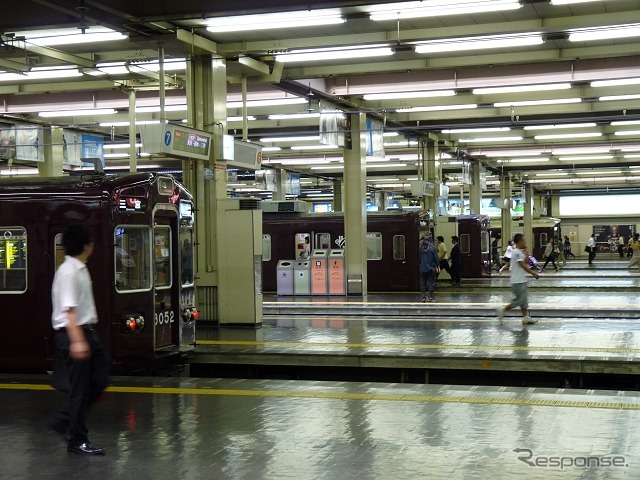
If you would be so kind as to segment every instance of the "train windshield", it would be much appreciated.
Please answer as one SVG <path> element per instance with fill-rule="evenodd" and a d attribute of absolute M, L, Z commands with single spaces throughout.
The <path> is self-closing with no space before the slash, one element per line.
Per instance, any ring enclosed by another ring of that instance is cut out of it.
<path fill-rule="evenodd" d="M 120 292 L 147 291 L 151 289 L 152 282 L 151 255 L 151 233 L 149 227 L 143 226 L 119 226 L 115 228 L 115 267 L 116 289 Z"/>

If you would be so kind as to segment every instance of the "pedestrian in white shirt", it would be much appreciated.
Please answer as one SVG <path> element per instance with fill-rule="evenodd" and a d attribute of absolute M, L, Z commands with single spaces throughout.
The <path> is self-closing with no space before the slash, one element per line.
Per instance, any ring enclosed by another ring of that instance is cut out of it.
<path fill-rule="evenodd" d="M 526 242 L 523 234 L 516 234 L 514 237 L 515 246 L 512 250 L 511 254 L 510 281 L 513 298 L 511 302 L 497 311 L 497 316 L 500 321 L 504 318 L 505 313 L 519 306 L 522 313 L 522 324 L 533 324 L 537 323 L 537 319 L 533 319 L 529 316 L 528 295 L 526 273 L 530 274 L 538 280 L 539 274 L 531 270 L 527 263 L 529 263 L 525 252 L 526 246 Z"/>
<path fill-rule="evenodd" d="M 595 259 L 596 253 L 596 249 L 595 234 L 592 234 L 587 243 L 586 251 L 589 253 L 588 262 L 589 265 L 593 265 L 593 260 Z"/>

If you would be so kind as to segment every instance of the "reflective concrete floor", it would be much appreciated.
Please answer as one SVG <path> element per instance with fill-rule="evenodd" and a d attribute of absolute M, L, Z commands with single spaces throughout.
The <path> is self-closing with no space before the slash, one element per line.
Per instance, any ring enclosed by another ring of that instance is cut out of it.
<path fill-rule="evenodd" d="M 353 383 L 116 378 L 106 401 L 91 411 L 89 424 L 92 442 L 107 449 L 106 456 L 84 457 L 66 451 L 66 441 L 43 428 L 47 415 L 62 399 L 62 395 L 47 388 L 44 377 L 0 378 L 0 479 L 171 479 L 462 479 L 640 479 L 640 431 L 632 426 L 640 423 L 640 393 L 482 387 L 422 386 Z"/>

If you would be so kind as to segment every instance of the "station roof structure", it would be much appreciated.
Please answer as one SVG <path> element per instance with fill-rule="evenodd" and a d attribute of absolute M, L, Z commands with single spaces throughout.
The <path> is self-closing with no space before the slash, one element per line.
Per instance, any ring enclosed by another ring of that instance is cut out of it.
<path fill-rule="evenodd" d="M 228 133 L 241 136 L 241 77 L 248 78 L 249 139 L 265 146 L 265 165 L 294 170 L 318 180 L 342 176 L 341 150 L 318 144 L 320 101 L 327 101 L 345 111 L 365 111 L 385 124 L 385 157 L 369 163 L 369 180 L 379 188 L 407 191 L 409 180 L 416 177 L 419 138 L 430 135 L 439 139 L 443 171 L 452 186 L 460 180 L 462 158 L 480 160 L 489 168 L 489 186 L 496 187 L 499 175 L 507 173 L 517 181 L 527 181 L 542 190 L 636 188 L 640 183 L 640 10 L 638 0 L 515 0 L 323 1 L 304 4 L 294 0 L 242 1 L 22 0 L 4 9 L 0 25 L 0 116 L 8 121 L 62 125 L 103 134 L 117 143 L 126 141 L 128 114 L 127 88 L 138 90 L 137 117 L 140 122 L 158 120 L 159 44 L 164 48 L 168 117 L 179 122 L 186 117 L 186 62 L 191 54 L 205 52 L 228 60 Z M 115 168 L 127 162 L 127 154 L 114 149 L 107 163 Z M 149 167 L 170 165 L 169 159 L 141 158 Z"/>

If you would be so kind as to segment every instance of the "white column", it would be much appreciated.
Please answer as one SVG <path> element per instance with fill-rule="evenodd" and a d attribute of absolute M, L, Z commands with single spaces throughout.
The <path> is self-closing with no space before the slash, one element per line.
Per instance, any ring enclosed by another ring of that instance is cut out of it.
<path fill-rule="evenodd" d="M 352 149 L 344 148 L 344 215 L 346 246 L 345 250 L 346 260 L 347 286 L 347 294 L 367 294 L 367 258 L 366 237 L 367 231 L 366 210 L 366 116 L 363 112 L 351 114 Z"/>

